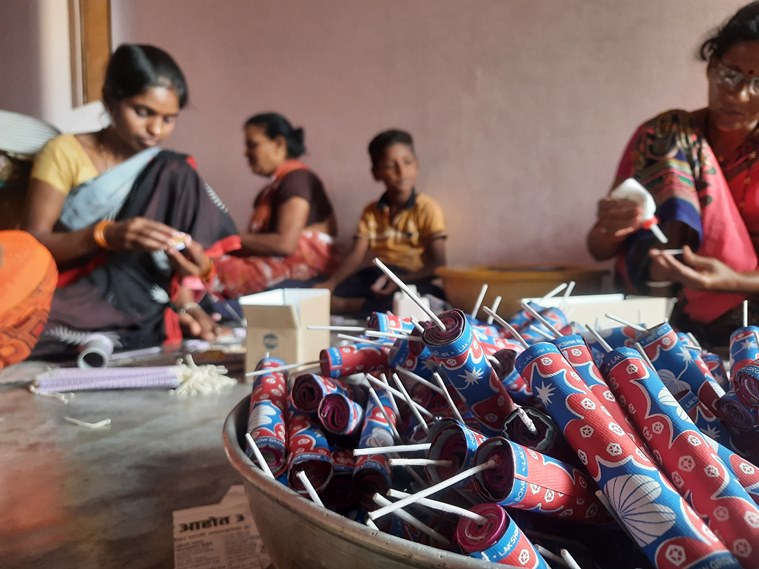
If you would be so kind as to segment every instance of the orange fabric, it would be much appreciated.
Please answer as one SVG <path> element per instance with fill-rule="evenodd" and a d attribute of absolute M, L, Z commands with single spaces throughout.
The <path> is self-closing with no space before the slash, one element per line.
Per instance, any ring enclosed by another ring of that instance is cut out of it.
<path fill-rule="evenodd" d="M 35 345 L 47 322 L 58 275 L 56 265 L 49 251 L 28 233 L 21 231 L 1 231 L 0 236 L 0 289 L 3 293 L 0 297 L 0 368 L 20 362 L 28 356 Z"/>
<path fill-rule="evenodd" d="M 251 217 L 248 231 L 251 233 L 258 233 L 269 224 L 272 212 L 272 204 L 275 193 L 281 179 L 291 172 L 298 170 L 310 170 L 307 165 L 297 160 L 286 160 L 274 171 L 272 182 L 259 193 L 254 202 L 254 208 Z"/>

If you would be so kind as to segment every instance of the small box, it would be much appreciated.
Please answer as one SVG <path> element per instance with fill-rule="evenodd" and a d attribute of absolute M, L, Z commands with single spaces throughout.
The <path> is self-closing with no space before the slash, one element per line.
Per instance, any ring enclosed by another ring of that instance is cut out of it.
<path fill-rule="evenodd" d="M 429 320 L 427 313 L 402 291 L 394 292 L 393 299 L 393 314 L 402 318 L 415 318 L 421 321 Z M 407 285 L 408 289 L 418 296 L 418 292 L 415 285 Z M 429 309 L 430 305 L 429 299 L 422 297 L 421 301 Z"/>
<path fill-rule="evenodd" d="M 253 371 L 258 362 L 268 352 L 271 357 L 276 357 L 288 364 L 318 360 L 320 351 L 330 346 L 330 334 L 328 330 L 309 330 L 308 325 L 328 326 L 330 322 L 330 292 L 325 289 L 278 289 L 239 298 L 247 323 L 246 371 Z"/>

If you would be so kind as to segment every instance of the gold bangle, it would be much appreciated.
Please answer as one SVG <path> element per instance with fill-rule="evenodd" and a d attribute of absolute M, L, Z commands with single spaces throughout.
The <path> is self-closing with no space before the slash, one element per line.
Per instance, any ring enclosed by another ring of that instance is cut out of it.
<path fill-rule="evenodd" d="M 113 225 L 114 222 L 110 220 L 100 220 L 93 228 L 93 238 L 97 245 L 102 249 L 109 250 L 113 249 L 107 241 L 105 235 L 105 231 L 109 226 Z"/>

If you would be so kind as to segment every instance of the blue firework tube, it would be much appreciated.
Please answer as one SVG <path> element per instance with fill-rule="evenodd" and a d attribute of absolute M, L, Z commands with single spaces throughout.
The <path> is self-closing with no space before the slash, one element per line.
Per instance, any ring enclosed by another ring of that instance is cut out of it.
<path fill-rule="evenodd" d="M 323 432 L 316 421 L 312 420 L 310 414 L 304 413 L 289 405 L 287 415 L 288 445 L 288 461 L 287 470 L 289 486 L 294 490 L 301 493 L 307 492 L 296 474 L 299 470 L 303 470 L 316 490 L 323 490 L 329 482 L 333 474 L 332 453 L 330 446 Z"/>
<path fill-rule="evenodd" d="M 457 527 L 456 535 L 459 546 L 463 551 L 472 557 L 484 559 L 492 563 L 507 564 L 513 567 L 523 567 L 533 569 L 548 569 L 546 562 L 515 522 L 511 519 L 503 508 L 496 504 L 477 504 L 470 510 L 487 518 L 486 522 L 479 524 L 471 519 L 462 517 Z"/>
<path fill-rule="evenodd" d="M 700 356 L 710 371 L 712 376 L 723 389 L 728 390 L 730 389 L 730 385 L 728 375 L 723 362 L 722 357 L 714 353 L 706 351 L 702 351 Z"/>
<path fill-rule="evenodd" d="M 367 324 L 367 328 L 372 330 L 384 332 L 409 332 L 415 328 L 410 318 L 403 318 L 391 313 L 373 312 L 368 319 Z"/>
<path fill-rule="evenodd" d="M 640 335 L 639 341 L 658 374 L 672 394 L 676 396 L 683 391 L 689 390 L 696 394 L 700 402 L 704 404 L 710 411 L 715 412 L 715 401 L 724 394 L 724 390 L 711 378 L 705 376 L 702 368 L 694 359 L 692 352 L 677 337 L 676 333 L 669 324 L 665 322 Z"/>
<path fill-rule="evenodd" d="M 427 458 L 434 460 L 451 460 L 451 466 L 443 466 L 433 465 L 424 467 L 429 480 L 434 484 L 443 481 L 460 472 L 474 466 L 474 459 L 477 448 L 487 439 L 484 435 L 462 424 L 454 419 L 440 419 L 433 424 L 429 437 L 431 445 L 427 452 Z M 474 490 L 474 483 L 471 477 L 459 483 L 456 487 L 468 492 Z"/>
<path fill-rule="evenodd" d="M 321 375 L 333 378 L 339 378 L 357 373 L 372 372 L 387 369 L 389 365 L 388 360 L 389 347 L 372 344 L 358 343 L 350 345 L 328 348 L 321 351 L 320 358 Z"/>
<path fill-rule="evenodd" d="M 736 329 L 730 336 L 729 344 L 730 370 L 731 377 L 735 375 L 741 368 L 752 363 L 759 358 L 759 340 L 757 334 L 759 334 L 759 327 L 755 326 L 749 326 Z"/>
<path fill-rule="evenodd" d="M 504 507 L 512 507 L 546 515 L 583 522 L 604 522 L 610 519 L 608 512 L 595 495 L 597 485 L 578 468 L 518 444 L 503 437 L 492 437 L 481 444 L 475 454 L 475 464 L 479 465 L 494 459 L 498 467 L 475 474 L 475 486 L 479 495 L 487 501 L 497 503 Z"/>
<path fill-rule="evenodd" d="M 484 434 L 499 434 L 502 430 L 505 419 L 516 408 L 505 388 L 488 361 L 485 353 L 473 333 L 462 311 L 458 310 L 449 310 L 438 315 L 447 330 L 441 331 L 437 326 L 427 328 L 422 336 L 444 375 L 466 402 L 473 414 L 480 423 Z"/>
<path fill-rule="evenodd" d="M 437 369 L 437 365 L 432 358 L 430 350 L 421 342 L 404 339 L 397 339 L 389 350 L 388 359 L 390 367 L 395 368 L 402 368 L 412 372 L 426 379 L 432 379 L 432 375 Z M 412 336 L 419 337 L 419 334 L 411 333 Z"/>
<path fill-rule="evenodd" d="M 286 372 L 273 371 L 268 374 L 257 376 L 253 385 L 250 401 L 248 424 L 248 431 L 276 478 L 286 470 L 287 464 L 286 430 L 284 413 L 287 406 Z M 276 368 L 284 365 L 284 361 L 274 358 L 265 358 L 256 366 L 256 370 Z M 252 456 L 252 448 L 247 451 Z"/>
<path fill-rule="evenodd" d="M 616 393 L 625 400 L 632 412 L 631 417 L 664 472 L 683 497 L 687 497 L 695 510 L 705 516 L 706 522 L 744 567 L 759 567 L 759 549 L 749 544 L 759 543 L 759 509 L 733 474 L 713 450 L 712 445 L 686 414 L 655 372 L 649 368 L 637 351 L 627 348 L 621 348 L 610 353 L 604 366 L 604 371 Z"/>
<path fill-rule="evenodd" d="M 701 520 L 647 456 L 606 412 L 603 406 L 554 344 L 540 343 L 527 349 L 517 357 L 517 368 L 562 430 L 567 441 L 575 450 L 580 460 L 605 496 L 621 524 L 653 565 L 659 569 L 682 567 L 705 569 L 724 563 L 724 567 L 739 567 L 724 545 L 704 525 Z"/>

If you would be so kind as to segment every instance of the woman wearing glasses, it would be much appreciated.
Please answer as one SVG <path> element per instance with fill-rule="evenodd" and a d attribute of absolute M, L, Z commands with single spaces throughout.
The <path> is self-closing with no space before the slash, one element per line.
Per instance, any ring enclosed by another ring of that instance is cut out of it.
<path fill-rule="evenodd" d="M 588 236 L 588 248 L 595 259 L 604 260 L 616 257 L 616 273 L 629 293 L 680 295 L 672 321 L 678 328 L 691 331 L 707 343 L 725 345 L 731 332 L 741 323 L 742 300 L 759 292 L 759 274 L 757 256 L 759 242 L 759 131 L 759 2 L 752 2 L 741 9 L 716 33 L 702 44 L 699 55 L 707 63 L 708 107 L 692 112 L 680 110 L 667 111 L 641 125 L 631 138 L 618 167 L 614 187 L 632 176 L 651 193 L 657 205 L 656 214 L 669 241 L 667 249 L 682 249 L 682 255 L 666 251 L 650 232 L 642 229 L 642 208 L 632 201 L 603 198 L 598 202 L 597 219 Z"/>

